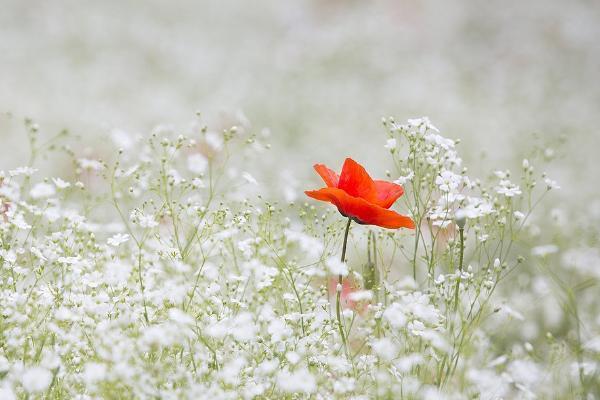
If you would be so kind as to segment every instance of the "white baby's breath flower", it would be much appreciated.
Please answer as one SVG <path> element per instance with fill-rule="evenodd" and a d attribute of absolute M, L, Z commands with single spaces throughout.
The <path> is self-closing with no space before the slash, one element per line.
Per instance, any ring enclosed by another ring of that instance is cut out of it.
<path fill-rule="evenodd" d="M 83 378 L 85 382 L 89 385 L 96 383 L 96 382 L 104 380 L 107 373 L 106 365 L 94 362 L 90 362 L 85 365 L 83 372 Z"/>
<path fill-rule="evenodd" d="M 507 197 L 512 197 L 523 194 L 522 193 L 522 192 L 519 187 L 519 186 L 512 183 L 508 180 L 501 180 L 499 184 L 496 188 L 496 192 L 503 195 Z"/>
<path fill-rule="evenodd" d="M 557 253 L 559 249 L 556 245 L 555 245 L 549 244 L 551 245 L 543 245 L 534 247 L 531 251 L 531 254 L 538 257 L 544 257 L 551 254 Z"/>
<path fill-rule="evenodd" d="M 554 190 L 559 189 L 561 188 L 556 181 L 552 180 L 548 178 L 545 178 L 544 181 L 548 190 Z"/>
<path fill-rule="evenodd" d="M 37 183 L 30 191 L 30 194 L 32 198 L 36 199 L 45 198 L 53 196 L 56 192 L 54 186 L 51 185 L 47 183 Z"/>
<path fill-rule="evenodd" d="M 404 328 L 407 322 L 407 318 L 402 305 L 398 303 L 393 303 L 384 311 L 383 316 L 390 324 L 393 328 L 397 329 Z"/>
<path fill-rule="evenodd" d="M 368 301 L 372 299 L 373 295 L 372 291 L 368 290 L 358 290 L 349 294 L 348 297 L 351 301 L 359 302 L 362 301 Z"/>
<path fill-rule="evenodd" d="M 52 380 L 52 373 L 45 368 L 41 367 L 33 367 L 26 370 L 22 376 L 21 381 L 24 389 L 29 393 L 38 393 L 46 390 L 49 386 Z"/>
<path fill-rule="evenodd" d="M 441 191 L 448 192 L 456 190 L 459 186 L 462 180 L 461 176 L 445 169 L 436 179 L 435 181 Z"/>
<path fill-rule="evenodd" d="M 208 161 L 204 155 L 198 153 L 188 156 L 187 161 L 187 166 L 190 171 L 195 174 L 199 174 L 203 173 L 206 169 L 208 165 Z"/>
<path fill-rule="evenodd" d="M 519 211 L 514 211 L 513 216 L 514 214 L 515 219 L 521 221 L 519 220 L 523 220 L 525 218 L 525 214 Z"/>
<path fill-rule="evenodd" d="M 375 353 L 381 358 L 386 361 L 390 361 L 394 359 L 397 355 L 398 349 L 397 345 L 389 338 L 383 338 L 374 340 L 371 346 Z"/>
<path fill-rule="evenodd" d="M 289 393 L 312 393 L 316 391 L 316 378 L 306 369 L 300 369 L 290 373 L 288 370 L 280 371 L 277 375 L 277 386 L 283 391 Z"/>
<path fill-rule="evenodd" d="M 389 138 L 384 146 L 384 148 L 385 148 L 393 152 L 396 149 L 397 145 L 397 140 L 394 138 Z"/>
<path fill-rule="evenodd" d="M 399 178 L 394 181 L 394 183 L 402 185 L 406 184 L 406 182 L 411 182 L 414 177 L 414 172 L 412 171 L 410 171 L 407 175 L 399 177 Z"/>
<path fill-rule="evenodd" d="M 130 215 L 130 220 L 134 223 L 138 224 L 141 227 L 150 229 L 155 227 L 160 224 L 154 219 L 156 218 L 152 215 L 146 214 L 138 210 L 133 210 Z"/>
<path fill-rule="evenodd" d="M 116 234 L 111 237 L 107 239 L 107 243 L 112 246 L 116 247 L 123 243 L 127 242 L 130 238 L 131 237 L 127 234 Z"/>
<path fill-rule="evenodd" d="M 258 184 L 257 180 L 249 173 L 247 172 L 243 172 L 242 174 L 242 178 L 247 182 L 251 184 L 256 185 Z"/>
<path fill-rule="evenodd" d="M 100 171 L 104 169 L 104 164 L 103 164 L 99 161 L 91 159 L 83 158 L 81 158 L 77 160 L 78 164 L 81 168 L 85 170 Z"/>
<path fill-rule="evenodd" d="M 4 400 L 16 400 L 17 398 L 13 390 L 10 386 L 10 384 L 8 380 L 4 380 L 0 385 L 0 398 Z"/>
<path fill-rule="evenodd" d="M 340 261 L 337 257 L 331 257 L 327 259 L 326 264 L 330 273 L 334 275 L 336 275 L 347 276 L 349 272 L 348 267 L 346 263 Z"/>
<path fill-rule="evenodd" d="M 56 187 L 61 190 L 68 188 L 71 186 L 71 183 L 65 181 L 60 178 L 52 178 L 52 180 Z"/>
<path fill-rule="evenodd" d="M 12 177 L 21 176 L 19 175 L 30 176 L 34 174 L 34 173 L 38 171 L 39 170 L 34 168 L 28 167 L 20 167 L 9 171 L 9 175 Z"/>
<path fill-rule="evenodd" d="M 132 148 L 134 144 L 134 140 L 131 135 L 127 132 L 123 130 L 119 129 L 113 129 L 110 133 L 110 137 L 116 147 L 121 149 L 128 150 Z"/>

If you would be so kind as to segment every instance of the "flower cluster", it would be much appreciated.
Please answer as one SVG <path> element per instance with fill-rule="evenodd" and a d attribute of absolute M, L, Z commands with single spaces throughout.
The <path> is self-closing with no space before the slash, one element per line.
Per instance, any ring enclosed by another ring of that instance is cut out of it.
<path fill-rule="evenodd" d="M 270 147 L 245 119 L 217 129 L 196 121 L 185 135 L 160 126 L 146 139 L 116 130 L 111 136 L 116 148 L 96 156 L 72 154 L 75 170 L 46 178 L 32 168 L 19 168 L 0 175 L 0 329 L 0 398 L 158 398 L 173 399 L 348 398 L 441 398 L 562 396 L 594 390 L 600 329 L 579 330 L 579 352 L 568 353 L 551 383 L 540 358 L 549 337 L 534 331 L 526 342 L 521 336 L 499 338 L 503 325 L 524 320 L 522 304 L 505 298 L 502 283 L 512 271 L 527 270 L 530 255 L 541 264 L 560 250 L 550 243 L 524 253 L 522 244 L 536 237 L 531 220 L 538 199 L 558 186 L 542 174 L 543 186 L 533 184 L 538 179 L 528 160 L 520 184 L 512 183 L 509 171 L 496 172 L 486 181 L 469 178 L 457 151 L 457 142 L 443 137 L 426 117 L 398 125 L 391 119 L 384 120 L 389 136 L 384 148 L 391 153 L 398 183 L 384 186 L 396 190 L 391 203 L 376 206 L 378 191 L 367 191 L 341 203 L 356 186 L 344 186 L 331 170 L 317 167 L 328 187 L 319 191 L 345 215 L 366 224 L 376 211 L 397 218 L 389 208 L 405 188 L 398 208 L 408 210 L 416 229 L 391 230 L 356 224 L 346 231 L 349 245 L 347 259 L 339 259 L 345 224 L 336 213 L 316 203 L 290 203 L 287 194 L 266 194 L 260 169 L 247 171 Z M 559 258 L 571 272 L 586 275 L 600 258 L 593 245 L 582 245 Z M 547 293 L 549 282 L 538 277 L 532 293 Z M 572 336 L 567 332 L 564 341 L 554 336 L 550 345 L 560 350 Z M 578 316 L 577 301 L 569 301 L 571 312 Z M 351 207 L 358 202 L 365 207 L 357 212 Z M 347 168 L 359 169 L 351 160 Z M 336 296 L 341 310 L 336 316 Z M 594 301 L 591 295 L 582 304 Z"/>

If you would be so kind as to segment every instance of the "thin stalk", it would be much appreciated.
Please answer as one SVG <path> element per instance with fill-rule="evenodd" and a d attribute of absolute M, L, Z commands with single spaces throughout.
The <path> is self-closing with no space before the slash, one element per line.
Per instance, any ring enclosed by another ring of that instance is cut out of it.
<path fill-rule="evenodd" d="M 336 289 L 336 314 L 338 325 L 339 332 L 342 339 L 343 344 L 346 355 L 350 360 L 350 356 L 348 351 L 347 340 L 345 335 L 344 330 L 341 314 L 341 293 L 343 286 L 343 277 L 340 273 L 338 276 L 338 286 Z M 343 244 L 341 258 L 341 262 L 344 263 L 346 254 L 347 245 L 347 241 L 349 233 L 349 229 L 351 224 L 351 218 L 348 218 L 348 221 L 346 225 Z"/>
<path fill-rule="evenodd" d="M 459 272 L 456 284 L 455 293 L 454 305 L 454 309 L 456 312 L 458 305 L 459 291 L 459 287 L 461 282 L 461 278 L 463 266 L 464 246 L 464 228 L 460 226 L 459 231 L 460 245 L 459 268 Z"/>

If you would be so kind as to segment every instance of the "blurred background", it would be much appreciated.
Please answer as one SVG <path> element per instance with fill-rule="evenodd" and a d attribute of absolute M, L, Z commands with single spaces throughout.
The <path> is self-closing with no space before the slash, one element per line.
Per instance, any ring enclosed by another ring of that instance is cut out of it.
<path fill-rule="evenodd" d="M 32 117 L 40 126 L 43 135 L 51 135 L 65 128 L 83 138 L 88 147 L 101 142 L 115 129 L 147 135 L 157 124 L 170 124 L 185 131 L 199 110 L 208 118 L 250 124 L 256 133 L 268 127 L 273 150 L 263 161 L 265 170 L 287 168 L 300 177 L 313 176 L 309 166 L 316 161 L 325 162 L 338 169 L 346 155 L 354 157 L 382 175 L 384 170 L 382 116 L 395 116 L 398 120 L 425 115 L 448 137 L 462 139 L 462 155 L 474 175 L 497 168 L 519 169 L 520 161 L 533 146 L 549 147 L 557 159 L 551 174 L 563 187 L 563 196 L 577 191 L 579 198 L 595 197 L 600 179 L 596 150 L 599 141 L 600 99 L 600 2 L 543 0 L 490 2 L 383 1 L 373 2 L 336 0 L 284 2 L 276 0 L 240 1 L 146 1 L 116 0 L 97 2 L 0 0 L 0 168 L 10 168 L 27 163 L 27 150 L 23 118 Z"/>
<path fill-rule="evenodd" d="M 252 165 L 242 166 L 260 181 L 257 191 L 287 198 L 290 187 L 303 199 L 302 191 L 320 185 L 311 165 L 322 161 L 338 171 L 346 155 L 355 158 L 379 179 L 391 164 L 381 117 L 393 116 L 399 121 L 427 115 L 446 137 L 462 139 L 458 150 L 471 176 L 484 178 L 497 169 L 511 169 L 518 180 L 523 158 L 530 158 L 537 174 L 545 171 L 563 188 L 550 194 L 537 212 L 531 242 L 517 249 L 530 258 L 503 293 L 528 319 L 513 326 L 522 339 L 544 341 L 546 329 L 567 338 L 574 320 L 561 310 L 562 294 L 545 271 L 555 271 L 572 286 L 600 277 L 600 192 L 600 165 L 597 154 L 600 147 L 600 0 L 416 1 L 353 1 L 349 0 L 159 1 L 108 0 L 91 2 L 76 0 L 0 0 L 0 171 L 27 164 L 29 151 L 24 118 L 31 117 L 40 127 L 40 135 L 48 139 L 65 128 L 80 139 L 71 142 L 75 155 L 110 160 L 116 155 L 110 141 L 131 135 L 149 135 L 157 125 L 169 125 L 187 135 L 199 135 L 195 112 L 200 111 L 211 128 L 238 125 L 245 131 L 268 134 L 271 150 Z M 592 338 L 600 329 L 596 286 L 578 296 L 585 338 Z M 68 179 L 72 163 L 52 155 L 47 167 L 35 177 L 58 176 Z M 550 247 L 557 244 L 559 253 L 539 256 Z M 502 340 L 496 342 L 508 347 L 513 342 Z"/>

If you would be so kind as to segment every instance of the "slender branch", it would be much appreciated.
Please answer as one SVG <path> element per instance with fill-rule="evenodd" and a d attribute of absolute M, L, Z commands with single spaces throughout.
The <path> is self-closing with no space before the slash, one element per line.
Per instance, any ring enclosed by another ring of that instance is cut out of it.
<path fill-rule="evenodd" d="M 461 278 L 463 267 L 464 245 L 464 227 L 460 227 L 459 230 L 460 245 L 459 268 L 458 275 L 456 283 L 454 305 L 454 309 L 456 312 L 458 305 L 459 291 L 459 287 L 461 282 Z"/>

